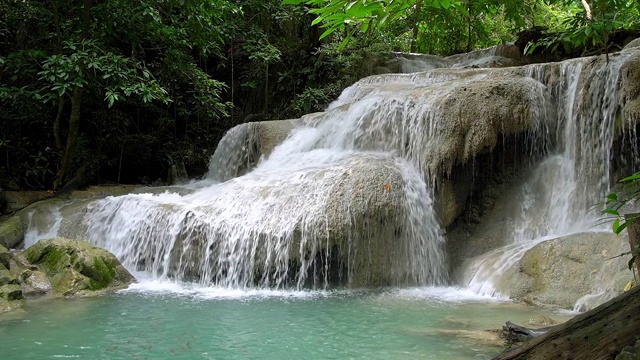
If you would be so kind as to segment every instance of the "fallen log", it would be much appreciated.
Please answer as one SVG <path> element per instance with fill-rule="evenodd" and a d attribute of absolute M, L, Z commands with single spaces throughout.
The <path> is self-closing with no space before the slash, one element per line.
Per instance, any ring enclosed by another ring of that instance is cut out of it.
<path fill-rule="evenodd" d="M 502 336 L 508 344 L 522 343 L 527 341 L 537 336 L 539 336 L 551 330 L 555 326 L 536 329 L 528 328 L 514 324 L 508 320 L 503 328 Z"/>
<path fill-rule="evenodd" d="M 592 360 L 605 359 L 614 359 L 625 347 L 634 345 L 640 338 L 640 286 L 637 286 L 623 294 L 591 310 L 577 316 L 563 324 L 552 327 L 545 333 L 535 337 L 518 347 L 507 349 L 493 360 L 522 359 L 588 359 Z"/>

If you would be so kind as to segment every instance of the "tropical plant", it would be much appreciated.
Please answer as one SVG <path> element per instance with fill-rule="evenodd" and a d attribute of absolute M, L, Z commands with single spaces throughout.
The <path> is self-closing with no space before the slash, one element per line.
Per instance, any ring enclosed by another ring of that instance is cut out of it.
<path fill-rule="evenodd" d="M 629 269 L 634 271 L 634 277 L 637 271 L 640 276 L 640 243 L 638 243 L 640 234 L 636 233 L 635 229 L 633 230 L 628 227 L 640 219 L 640 214 L 636 213 L 626 213 L 622 212 L 623 208 L 628 204 L 637 202 L 640 198 L 640 171 L 630 176 L 623 178 L 619 182 L 624 185 L 622 192 L 613 192 L 607 195 L 605 203 L 605 208 L 601 213 L 607 216 L 603 221 L 612 221 L 612 229 L 615 234 L 620 234 L 623 230 L 628 229 L 629 235 L 630 251 L 620 255 L 621 256 L 631 255 L 628 264 Z"/>

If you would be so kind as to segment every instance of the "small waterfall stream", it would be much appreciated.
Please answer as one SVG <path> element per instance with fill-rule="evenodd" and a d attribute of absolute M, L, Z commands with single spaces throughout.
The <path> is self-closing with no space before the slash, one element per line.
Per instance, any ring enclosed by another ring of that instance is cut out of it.
<path fill-rule="evenodd" d="M 592 58 L 570 60 L 557 64 L 542 64 L 530 65 L 523 68 L 524 75 L 535 79 L 546 85 L 555 100 L 551 105 L 556 124 L 551 130 L 556 138 L 546 157 L 534 168 L 529 178 L 521 188 L 520 211 L 516 216 L 512 233 L 512 244 L 478 257 L 470 267 L 469 287 L 480 294 L 508 298 L 494 287 L 529 249 L 543 241 L 574 233 L 588 231 L 608 231 L 608 225 L 599 224 L 596 204 L 601 203 L 612 185 L 612 151 L 617 131 L 629 136 L 635 136 L 633 132 L 629 135 L 624 128 L 626 124 L 621 118 L 622 108 L 619 92 L 621 67 L 636 52 L 628 51 L 612 57 L 610 62 Z"/>

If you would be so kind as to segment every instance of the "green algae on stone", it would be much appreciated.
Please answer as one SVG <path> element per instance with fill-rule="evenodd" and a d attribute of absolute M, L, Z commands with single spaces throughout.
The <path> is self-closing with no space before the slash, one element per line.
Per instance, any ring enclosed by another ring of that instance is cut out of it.
<path fill-rule="evenodd" d="M 13 216 L 2 222 L 0 222 L 0 246 L 7 248 L 11 248 L 15 247 L 23 241 L 24 237 L 24 228 L 22 222 L 18 216 Z"/>
<path fill-rule="evenodd" d="M 97 291 L 102 292 L 125 288 L 134 281 L 133 277 L 120 263 L 114 255 L 105 250 L 93 246 L 86 242 L 59 238 L 54 238 L 39 242 L 23 252 L 25 258 L 29 263 L 39 266 L 42 271 L 48 275 L 54 292 L 64 296 L 77 295 L 88 296 Z"/>
<path fill-rule="evenodd" d="M 19 300 L 23 299 L 23 297 L 22 290 L 20 286 L 16 284 L 6 284 L 8 285 L 4 285 L 0 286 L 0 298 L 2 298 L 10 301 L 15 300 Z"/>
<path fill-rule="evenodd" d="M 0 285 L 14 284 L 18 283 L 16 278 L 9 270 L 5 269 L 0 269 Z"/>
<path fill-rule="evenodd" d="M 4 246 L 0 245 L 0 269 L 4 268 L 9 269 L 9 264 L 12 257 L 12 255 Z"/>

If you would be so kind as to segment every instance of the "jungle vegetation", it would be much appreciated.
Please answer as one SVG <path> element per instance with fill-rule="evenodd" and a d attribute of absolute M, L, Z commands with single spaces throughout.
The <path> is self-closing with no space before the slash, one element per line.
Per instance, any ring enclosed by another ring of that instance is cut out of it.
<path fill-rule="evenodd" d="M 322 109 L 347 86 L 370 73 L 372 65 L 389 57 L 394 50 L 449 55 L 517 40 L 518 32 L 543 26 L 547 35 L 534 39 L 527 51 L 549 51 L 568 50 L 589 44 L 609 52 L 611 34 L 620 29 L 638 29 L 638 1 L 608 0 L 534 0 L 530 1 L 464 0 L 81 0 L 0 0 L 0 189 L 61 189 L 101 182 L 122 183 L 150 183 L 165 179 L 170 166 L 183 162 L 192 177 L 205 172 L 210 155 L 226 130 L 245 121 L 291 118 Z"/>

